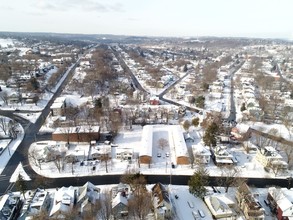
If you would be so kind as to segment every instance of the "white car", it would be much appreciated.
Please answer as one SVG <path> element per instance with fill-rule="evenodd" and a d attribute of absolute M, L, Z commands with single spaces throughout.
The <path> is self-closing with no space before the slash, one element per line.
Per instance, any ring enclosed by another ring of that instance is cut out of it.
<path fill-rule="evenodd" d="M 205 217 L 205 215 L 203 211 L 202 210 L 198 210 L 199 215 L 203 218 Z"/>
<path fill-rule="evenodd" d="M 192 211 L 192 214 L 195 220 L 201 219 L 200 218 L 199 214 L 195 211 Z"/>

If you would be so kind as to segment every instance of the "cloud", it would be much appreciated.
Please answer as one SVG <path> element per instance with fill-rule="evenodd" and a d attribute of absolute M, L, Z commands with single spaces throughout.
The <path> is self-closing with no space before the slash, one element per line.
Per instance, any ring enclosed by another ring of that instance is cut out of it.
<path fill-rule="evenodd" d="M 37 4 L 31 5 L 34 7 L 41 10 L 62 11 L 68 11 L 76 9 L 79 10 L 86 11 L 107 12 L 122 12 L 124 11 L 123 6 L 123 4 L 117 2 L 113 3 L 111 3 L 110 4 L 108 0 L 106 4 L 105 1 L 99 0 L 37 0 Z"/>

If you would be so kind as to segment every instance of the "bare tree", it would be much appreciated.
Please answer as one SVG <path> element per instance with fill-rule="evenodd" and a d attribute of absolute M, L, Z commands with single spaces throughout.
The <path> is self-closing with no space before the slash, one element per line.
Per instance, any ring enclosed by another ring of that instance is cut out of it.
<path fill-rule="evenodd" d="M 47 210 L 43 210 L 39 212 L 38 213 L 33 215 L 34 216 L 30 216 L 31 218 L 29 219 L 34 220 L 49 220 L 49 214 Z"/>
<path fill-rule="evenodd" d="M 271 170 L 273 173 L 275 177 L 279 174 L 283 172 L 284 170 L 283 163 L 282 165 L 281 161 L 276 161 L 274 164 L 274 161 L 272 161 L 268 163 L 265 168 Z"/>
<path fill-rule="evenodd" d="M 164 138 L 160 138 L 158 141 L 158 146 L 163 150 L 165 150 L 163 149 L 169 145 L 168 139 L 167 141 L 165 138 Z"/>
<path fill-rule="evenodd" d="M 8 134 L 9 127 L 8 122 L 6 117 L 0 117 L 0 129 L 4 132 L 5 136 Z"/>
<path fill-rule="evenodd" d="M 0 98 L 7 106 L 8 104 L 9 96 L 7 92 L 8 91 L 4 91 L 0 92 Z"/>
<path fill-rule="evenodd" d="M 105 188 L 102 193 L 100 200 L 98 201 L 100 209 L 98 212 L 98 215 L 99 219 L 104 220 L 110 220 L 112 215 L 112 193 L 110 189 L 106 188 Z"/>
<path fill-rule="evenodd" d="M 182 125 L 185 131 L 188 132 L 191 125 L 189 121 L 187 120 L 186 119 L 183 123 L 183 125 Z"/>
<path fill-rule="evenodd" d="M 289 113 L 291 112 L 290 109 L 291 108 L 287 108 L 285 107 L 282 112 L 281 119 L 283 124 L 286 128 L 289 134 L 290 140 L 292 136 L 292 125 L 293 119 L 291 114 Z"/>
<path fill-rule="evenodd" d="M 233 166 L 234 165 L 230 165 L 222 167 L 221 172 L 221 178 L 219 178 L 219 185 L 225 187 L 225 192 L 228 193 L 229 188 L 232 186 L 239 186 L 239 184 L 241 181 L 241 180 L 240 176 L 241 172 L 238 168 Z"/>
<path fill-rule="evenodd" d="M 46 156 L 49 161 L 53 161 L 53 163 L 59 172 L 59 174 L 64 166 L 64 155 L 65 157 L 64 153 L 52 150 L 48 152 Z"/>
<path fill-rule="evenodd" d="M 289 145 L 284 144 L 282 145 L 281 146 L 282 149 L 286 155 L 287 158 L 287 162 L 289 166 L 293 164 L 290 163 L 292 163 L 293 155 L 293 147 Z"/>
<path fill-rule="evenodd" d="M 140 188 L 141 186 L 145 186 L 147 182 L 145 176 L 134 169 L 129 169 L 131 170 L 127 170 L 121 177 L 120 181 L 123 183 L 128 184 L 133 192 L 137 190 L 136 189 Z"/>
<path fill-rule="evenodd" d="M 28 157 L 31 163 L 37 167 L 41 170 L 42 170 L 42 163 L 43 159 L 40 155 L 39 151 L 35 148 L 31 148 L 33 149 L 29 149 L 28 153 Z"/>
<path fill-rule="evenodd" d="M 129 214 L 131 217 L 132 215 L 134 219 L 145 220 L 147 216 L 150 212 L 152 206 L 151 195 L 145 188 L 139 188 L 134 192 L 132 197 L 130 198 L 128 202 Z"/>
<path fill-rule="evenodd" d="M 109 153 L 104 147 L 101 153 L 100 158 L 101 162 L 104 162 L 105 164 L 106 173 L 108 173 L 108 161 L 112 160 L 111 159 L 110 155 L 109 157 Z"/>

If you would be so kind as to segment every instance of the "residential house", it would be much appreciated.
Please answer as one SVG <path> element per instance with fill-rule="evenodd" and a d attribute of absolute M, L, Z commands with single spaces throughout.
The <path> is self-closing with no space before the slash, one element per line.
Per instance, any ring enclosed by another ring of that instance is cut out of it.
<path fill-rule="evenodd" d="M 112 211 L 115 219 L 118 218 L 124 217 L 128 215 L 128 206 L 129 190 L 129 186 L 126 184 L 119 183 L 117 187 L 113 187 L 112 190 Z"/>
<path fill-rule="evenodd" d="M 87 144 L 72 144 L 71 143 L 70 148 L 67 149 L 65 155 L 65 160 L 68 162 L 74 162 L 87 160 L 89 155 L 90 150 L 90 146 Z"/>
<path fill-rule="evenodd" d="M 19 195 L 10 194 L 6 194 L 2 196 L 0 200 L 0 219 L 3 220 L 12 220 L 17 218 L 20 213 L 20 210 L 23 203 L 22 202 Z"/>
<path fill-rule="evenodd" d="M 288 164 L 284 161 L 282 160 L 283 158 L 277 151 L 276 149 L 270 146 L 265 146 L 267 147 L 262 147 L 258 149 L 256 155 L 256 159 L 265 167 L 272 167 L 270 166 L 281 168 L 279 169 L 284 169 L 284 170 L 288 168 Z"/>
<path fill-rule="evenodd" d="M 293 196 L 287 195 L 285 193 L 285 189 L 276 188 L 274 187 L 270 187 L 268 190 L 268 194 L 267 199 L 269 203 L 269 205 L 271 209 L 276 215 L 278 220 L 286 220 L 293 219 Z M 293 193 L 290 190 L 291 194 Z"/>
<path fill-rule="evenodd" d="M 253 194 L 250 190 L 249 186 L 245 183 L 242 183 L 238 188 L 235 195 L 239 206 L 243 213 L 245 217 L 245 219 L 250 220 L 264 220 L 265 218 L 265 211 L 258 202 L 255 198 Z"/>
<path fill-rule="evenodd" d="M 133 149 L 131 148 L 121 148 L 115 147 L 117 148 L 112 147 L 112 149 L 116 149 L 116 159 L 125 160 L 131 160 L 133 156 Z"/>
<path fill-rule="evenodd" d="M 158 220 L 162 220 L 167 218 L 171 216 L 172 206 L 170 199 L 169 194 L 166 188 L 163 184 L 159 183 L 156 183 L 152 188 L 153 205 L 156 219 Z"/>
<path fill-rule="evenodd" d="M 64 218 L 64 216 L 73 210 L 73 207 L 75 203 L 76 195 L 76 189 L 72 186 L 68 187 L 63 187 L 59 189 L 55 192 L 53 204 L 52 208 L 50 212 L 49 216 L 53 218 Z"/>
<path fill-rule="evenodd" d="M 233 156 L 233 155 L 229 153 L 225 146 L 216 146 L 216 147 L 211 149 L 211 154 L 212 158 L 214 161 L 216 165 L 232 165 L 234 163 Z"/>
<path fill-rule="evenodd" d="M 111 154 L 111 145 L 105 144 L 100 144 L 102 145 L 97 145 L 93 147 L 92 146 L 89 154 L 89 158 L 94 160 L 98 160 L 111 159 L 112 155 Z"/>
<path fill-rule="evenodd" d="M 159 105 L 160 103 L 159 97 L 153 96 L 152 96 L 149 101 L 150 103 L 150 105 Z"/>
<path fill-rule="evenodd" d="M 82 216 L 88 214 L 86 213 L 91 213 L 91 211 L 93 207 L 100 198 L 100 188 L 97 187 L 90 182 L 86 182 L 82 187 L 79 187 L 78 192 L 77 200 L 77 204 L 80 209 L 80 213 Z"/>
<path fill-rule="evenodd" d="M 38 214 L 42 212 L 48 212 L 49 210 L 51 200 L 50 197 L 49 192 L 43 189 L 39 189 L 39 188 L 34 191 L 30 193 L 29 197 L 27 198 L 22 210 L 21 217 L 20 215 L 19 220 L 25 219 L 29 216 L 33 216 Z"/>
<path fill-rule="evenodd" d="M 226 195 L 214 195 L 210 196 L 206 196 L 205 195 L 204 200 L 212 215 L 215 219 L 218 219 L 229 218 L 233 216 L 233 213 L 232 209 L 234 206 L 235 205 L 232 199 L 228 198 Z"/>
<path fill-rule="evenodd" d="M 54 116 L 63 116 L 64 114 L 64 109 L 66 106 L 65 102 L 66 98 L 64 97 L 59 97 L 57 98 L 56 98 L 54 102 L 51 106 L 50 108 L 51 112 L 51 115 Z"/>
<path fill-rule="evenodd" d="M 198 145 L 192 145 L 192 149 L 194 157 L 194 161 L 197 163 L 204 164 L 208 164 L 210 162 L 211 154 L 210 150 L 205 147 L 201 144 L 196 144 Z"/>

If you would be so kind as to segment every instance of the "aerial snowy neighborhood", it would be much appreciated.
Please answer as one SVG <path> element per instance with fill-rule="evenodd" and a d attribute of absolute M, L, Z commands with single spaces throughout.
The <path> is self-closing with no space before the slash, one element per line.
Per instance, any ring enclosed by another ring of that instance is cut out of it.
<path fill-rule="evenodd" d="M 239 38 L 215 38 L 211 37 L 191 38 L 137 37 L 92 35 L 88 36 L 53 34 L 49 35 L 6 33 L 2 32 L 0 38 L 0 219 L 99 219 L 103 220 L 118 219 L 173 219 L 177 220 L 204 219 L 247 219 L 251 220 L 272 219 L 293 219 L 293 178 L 293 82 L 293 42 L 280 40 Z"/>

